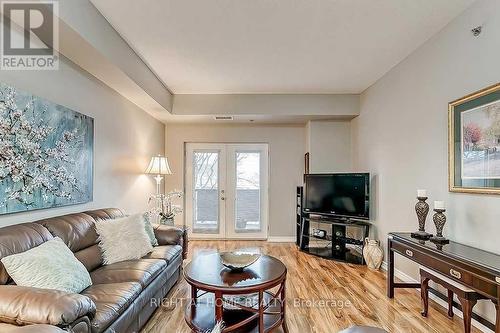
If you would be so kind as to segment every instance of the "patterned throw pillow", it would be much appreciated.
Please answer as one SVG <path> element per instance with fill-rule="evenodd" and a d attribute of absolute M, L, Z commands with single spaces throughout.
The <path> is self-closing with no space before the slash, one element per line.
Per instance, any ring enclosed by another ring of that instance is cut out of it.
<path fill-rule="evenodd" d="M 141 213 L 131 216 L 110 220 L 95 221 L 95 225 L 98 236 L 99 246 L 101 250 L 104 264 L 108 265 L 113 263 L 127 260 L 138 259 L 152 251 L 152 247 L 150 239 L 146 233 L 144 219 Z"/>
<path fill-rule="evenodd" d="M 24 252 L 4 257 L 1 261 L 8 273 L 17 285 L 21 286 L 48 289 L 53 289 L 63 291 L 70 293 L 79 293 L 91 285 L 92 281 L 90 276 L 84 265 L 76 258 L 72 252 L 60 238 L 56 237 L 36 247 Z"/>

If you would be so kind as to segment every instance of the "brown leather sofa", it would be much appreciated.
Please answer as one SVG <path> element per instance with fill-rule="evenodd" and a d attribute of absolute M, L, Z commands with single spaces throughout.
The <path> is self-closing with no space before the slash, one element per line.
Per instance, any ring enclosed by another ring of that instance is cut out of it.
<path fill-rule="evenodd" d="M 181 276 L 182 262 L 187 250 L 187 239 L 183 230 L 174 227 L 160 226 L 155 227 L 155 235 L 159 243 L 152 251 L 142 259 L 125 261 L 104 266 L 97 242 L 97 236 L 93 222 L 98 219 L 106 220 L 124 216 L 119 209 L 110 208 L 50 218 L 32 223 L 26 223 L 0 228 L 0 259 L 9 255 L 26 251 L 56 237 L 61 238 L 90 272 L 93 284 L 80 294 L 70 294 L 59 291 L 16 286 L 0 262 L 0 332 L 61 332 L 61 329 L 77 333 L 121 332 L 139 332 L 165 296 Z"/>

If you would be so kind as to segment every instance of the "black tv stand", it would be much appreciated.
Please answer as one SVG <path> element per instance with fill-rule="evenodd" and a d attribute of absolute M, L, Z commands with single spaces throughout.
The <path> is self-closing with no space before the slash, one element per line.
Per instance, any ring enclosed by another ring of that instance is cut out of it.
<path fill-rule="evenodd" d="M 301 217 L 300 230 L 300 235 L 298 235 L 299 247 L 301 251 L 326 258 L 357 264 L 364 264 L 364 259 L 362 254 L 364 243 L 364 239 L 368 237 L 370 224 L 368 222 L 342 217 L 336 217 L 325 215 L 316 215 L 304 213 Z"/>
<path fill-rule="evenodd" d="M 358 220 L 356 220 L 346 217 L 342 217 L 325 215 L 313 214 L 308 214 L 309 216 L 308 218 L 310 219 L 324 221 L 328 221 L 341 223 L 348 224 L 354 223 Z"/>

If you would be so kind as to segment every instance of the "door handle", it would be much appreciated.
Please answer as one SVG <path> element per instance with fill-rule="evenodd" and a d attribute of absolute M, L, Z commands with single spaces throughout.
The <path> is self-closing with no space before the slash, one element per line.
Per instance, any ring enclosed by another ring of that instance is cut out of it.
<path fill-rule="evenodd" d="M 225 200 L 225 197 L 221 197 L 221 200 Z"/>

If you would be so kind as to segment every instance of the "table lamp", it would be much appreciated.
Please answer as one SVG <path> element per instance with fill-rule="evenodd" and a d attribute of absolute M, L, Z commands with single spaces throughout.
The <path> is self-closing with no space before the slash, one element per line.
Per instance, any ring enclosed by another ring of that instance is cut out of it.
<path fill-rule="evenodd" d="M 152 174 L 157 175 L 153 178 L 156 180 L 157 188 L 157 195 L 161 194 L 160 188 L 161 182 L 163 178 L 162 175 L 168 175 L 173 174 L 169 166 L 167 158 L 160 155 L 151 158 L 149 165 L 145 172 L 147 174 Z"/>

